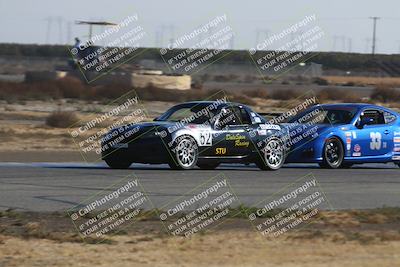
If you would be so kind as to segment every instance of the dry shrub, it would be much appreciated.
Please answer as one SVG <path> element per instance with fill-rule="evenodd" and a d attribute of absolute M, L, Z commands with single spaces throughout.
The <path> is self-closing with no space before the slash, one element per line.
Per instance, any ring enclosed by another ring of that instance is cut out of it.
<path fill-rule="evenodd" d="M 54 82 L 56 87 L 57 88 L 58 88 L 63 98 L 83 98 L 85 94 L 88 94 L 89 88 L 86 87 L 82 82 L 82 81 L 77 78 L 71 77 L 68 77 L 61 79 Z"/>
<path fill-rule="evenodd" d="M 285 89 L 283 90 L 275 90 L 271 93 L 271 97 L 272 99 L 283 100 L 289 100 L 297 98 L 301 95 L 301 93 L 296 91 L 297 90 L 289 89 Z"/>
<path fill-rule="evenodd" d="M 257 103 L 251 98 L 246 95 L 242 94 L 230 94 L 232 95 L 228 95 L 228 100 L 232 102 L 235 102 L 247 105 L 256 105 Z"/>
<path fill-rule="evenodd" d="M 395 89 L 393 85 L 383 84 L 379 84 L 373 91 L 370 96 L 371 100 L 387 103 L 388 102 L 396 102 L 400 101 L 400 91 Z"/>
<path fill-rule="evenodd" d="M 313 83 L 314 83 L 318 85 L 328 85 L 329 83 L 326 79 L 318 77 L 313 79 Z"/>
<path fill-rule="evenodd" d="M 324 101 L 331 100 L 345 102 L 358 102 L 360 101 L 360 97 L 356 94 L 353 92 L 341 89 L 327 88 L 328 89 L 324 89 L 319 92 L 318 92 L 317 96 L 320 101 Z"/>
<path fill-rule="evenodd" d="M 259 88 L 261 89 L 250 90 L 252 91 L 247 91 L 246 94 L 248 97 L 254 97 L 267 99 L 269 95 L 267 91 L 267 89 L 263 89 Z"/>
<path fill-rule="evenodd" d="M 51 113 L 46 119 L 46 125 L 53 127 L 60 128 L 67 128 L 79 122 L 79 119 L 77 115 L 73 112 L 59 111 L 58 111 Z"/>

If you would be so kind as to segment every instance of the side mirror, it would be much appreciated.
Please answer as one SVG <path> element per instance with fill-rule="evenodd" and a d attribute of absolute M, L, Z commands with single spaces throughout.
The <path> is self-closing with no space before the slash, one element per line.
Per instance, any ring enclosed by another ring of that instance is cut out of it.
<path fill-rule="evenodd" d="M 358 126 L 356 127 L 360 129 L 364 128 L 365 125 L 369 125 L 373 123 L 374 121 L 374 119 L 372 118 L 367 118 L 363 117 L 365 118 L 361 118 L 358 122 L 356 126 Z"/>

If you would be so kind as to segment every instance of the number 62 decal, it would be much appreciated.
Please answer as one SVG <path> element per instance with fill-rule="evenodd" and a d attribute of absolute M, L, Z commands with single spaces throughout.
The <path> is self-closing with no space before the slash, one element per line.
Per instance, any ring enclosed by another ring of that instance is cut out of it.
<path fill-rule="evenodd" d="M 210 132 L 206 132 L 206 131 L 204 132 L 200 132 L 200 146 L 212 146 L 212 133 Z"/>

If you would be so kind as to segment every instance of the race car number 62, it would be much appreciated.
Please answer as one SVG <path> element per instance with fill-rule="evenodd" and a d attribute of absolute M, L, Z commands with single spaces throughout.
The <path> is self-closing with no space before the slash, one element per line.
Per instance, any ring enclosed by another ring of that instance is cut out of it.
<path fill-rule="evenodd" d="M 200 132 L 200 145 L 203 146 L 211 146 L 212 144 L 212 136 L 211 132 Z"/>

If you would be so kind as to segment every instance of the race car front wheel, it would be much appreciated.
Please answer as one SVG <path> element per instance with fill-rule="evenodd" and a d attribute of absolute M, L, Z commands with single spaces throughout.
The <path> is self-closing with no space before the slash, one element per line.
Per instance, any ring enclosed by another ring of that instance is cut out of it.
<path fill-rule="evenodd" d="M 284 146 L 281 141 L 277 138 L 273 138 L 268 141 L 261 154 L 263 157 L 257 160 L 256 164 L 260 169 L 265 170 L 276 170 L 280 169 L 283 165 L 285 161 L 285 151 Z"/>
<path fill-rule="evenodd" d="M 198 157 L 198 147 L 195 139 L 190 136 L 182 136 L 177 138 L 175 147 L 173 151 L 173 159 L 169 162 L 169 166 L 173 169 L 191 169 L 195 167 L 197 163 Z"/>
<path fill-rule="evenodd" d="M 336 169 L 342 166 L 344 158 L 344 150 L 343 146 L 341 142 L 338 138 L 334 137 L 330 137 L 325 143 L 323 153 L 323 162 L 319 164 L 321 167 L 326 168 Z"/>

